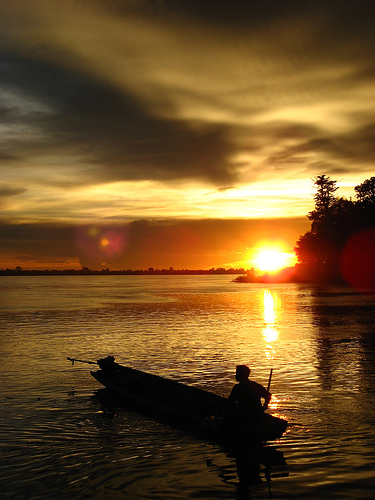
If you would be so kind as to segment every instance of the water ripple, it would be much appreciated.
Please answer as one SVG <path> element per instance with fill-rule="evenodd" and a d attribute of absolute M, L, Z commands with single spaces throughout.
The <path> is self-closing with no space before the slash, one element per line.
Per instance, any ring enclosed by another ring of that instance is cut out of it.
<path fill-rule="evenodd" d="M 0 311 L 2 374 L 2 411 L 0 419 L 0 435 L 2 498 L 9 499 L 144 499 L 167 500 L 198 498 L 235 499 L 238 480 L 235 460 L 207 443 L 201 443 L 154 420 L 129 411 L 126 407 L 105 407 L 94 397 L 99 384 L 89 375 L 89 366 L 76 364 L 72 367 L 65 361 L 68 356 L 95 360 L 108 354 L 115 354 L 119 362 L 207 389 L 224 396 L 228 394 L 234 382 L 234 366 L 244 362 L 251 366 L 253 378 L 265 385 L 273 367 L 271 412 L 288 419 L 290 425 L 286 434 L 276 445 L 285 458 L 288 466 L 272 469 L 273 479 L 267 484 L 264 466 L 261 470 L 262 484 L 250 490 L 253 498 L 269 498 L 269 486 L 275 498 L 367 499 L 373 497 L 375 464 L 375 344 L 373 333 L 375 297 L 297 286 L 239 286 L 229 282 L 227 277 L 206 277 L 165 277 L 155 280 L 138 277 L 101 277 L 97 280 L 47 278 L 31 280 L 11 278 L 4 284 L 3 307 Z"/>

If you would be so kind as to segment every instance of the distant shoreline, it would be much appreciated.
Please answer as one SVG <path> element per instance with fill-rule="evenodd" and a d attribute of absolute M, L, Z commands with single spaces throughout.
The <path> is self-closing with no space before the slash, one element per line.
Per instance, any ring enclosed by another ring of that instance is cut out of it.
<path fill-rule="evenodd" d="M 221 275 L 236 276 L 232 281 L 236 283 L 258 283 L 263 284 L 292 283 L 330 285 L 351 286 L 342 277 L 338 265 L 318 264 L 296 264 L 295 266 L 281 269 L 277 272 L 261 274 L 253 269 L 247 270 L 240 268 L 236 269 L 232 268 L 228 269 L 221 268 L 201 269 L 196 270 L 188 269 L 158 269 L 150 268 L 146 270 L 111 270 L 107 269 L 99 270 L 92 270 L 84 267 L 78 270 L 73 269 L 59 270 L 25 270 L 20 268 L 0 270 L 0 276 L 87 276 L 134 275 L 143 276 L 184 275 Z"/>
<path fill-rule="evenodd" d="M 241 275 L 246 274 L 246 270 L 242 269 L 227 269 L 221 268 L 205 270 L 197 270 L 183 269 L 179 270 L 171 269 L 155 269 L 151 268 L 146 270 L 110 270 L 106 269 L 100 270 L 93 270 L 85 268 L 77 270 L 72 269 L 62 270 L 34 270 L 12 269 L 0 270 L 0 276 L 57 276 L 61 275 L 65 276 L 84 275 L 214 275 Z"/>

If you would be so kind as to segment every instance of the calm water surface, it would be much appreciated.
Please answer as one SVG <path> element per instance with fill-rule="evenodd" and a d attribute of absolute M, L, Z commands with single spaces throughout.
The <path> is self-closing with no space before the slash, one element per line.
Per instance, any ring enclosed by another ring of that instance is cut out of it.
<path fill-rule="evenodd" d="M 232 283 L 230 276 L 110 276 L 31 277 L 2 277 L 0 283 L 0 355 L 2 360 L 0 434 L 0 498 L 12 499 L 206 499 L 271 498 L 286 499 L 365 499 L 374 497 L 375 474 L 375 295 L 334 288 L 318 288 L 296 285 L 257 285 Z M 165 424 L 120 405 L 114 406 L 102 398 L 98 383 L 91 377 L 89 365 L 67 363 L 67 356 L 94 360 L 112 353 L 120 363 L 185 382 L 227 396 L 234 382 L 233 376 L 235 364 L 246 363 L 252 367 L 252 378 L 266 386 L 270 368 L 273 368 L 271 413 L 284 417 L 291 423 L 287 432 L 278 443 L 271 443 L 269 451 L 282 456 L 286 463 L 273 464 L 269 475 L 261 465 L 261 483 L 248 488 L 247 493 L 240 489 L 236 461 L 215 445 L 201 441 Z"/>

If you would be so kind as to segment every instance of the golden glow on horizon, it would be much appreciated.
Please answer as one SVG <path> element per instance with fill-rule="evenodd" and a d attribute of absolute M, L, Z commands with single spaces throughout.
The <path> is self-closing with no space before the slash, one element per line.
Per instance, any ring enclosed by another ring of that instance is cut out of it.
<path fill-rule="evenodd" d="M 68 223 L 77 219 L 77 213 L 82 224 L 100 223 L 105 219 L 130 221 L 141 218 L 181 218 L 264 219 L 298 217 L 305 217 L 306 213 L 313 209 L 310 181 L 304 178 L 288 182 L 281 180 L 276 184 L 272 181 L 256 182 L 252 184 L 245 183 L 240 186 L 226 189 L 208 189 L 207 185 L 197 182 L 173 182 L 163 183 L 154 180 L 142 181 L 118 181 L 78 187 L 74 190 L 55 186 L 51 200 L 51 188 L 45 189 L 43 184 L 52 185 L 57 181 L 53 178 L 54 173 L 47 173 L 41 169 L 35 168 L 26 192 L 16 197 L 9 197 L 7 203 L 3 208 L 3 215 L 20 223 L 45 222 L 57 221 Z M 344 196 L 354 196 L 354 188 L 349 186 L 360 182 L 353 177 L 348 180 L 346 185 L 340 185 L 340 193 Z M 14 183 L 15 188 L 19 189 L 23 186 L 19 179 L 19 170 L 13 170 L 8 177 L 8 184 Z M 62 178 L 61 185 L 67 183 L 68 179 Z"/>
<path fill-rule="evenodd" d="M 44 184 L 51 185 L 57 182 L 52 171 L 47 173 L 36 167 L 26 192 L 16 197 L 9 198 L 3 209 L 4 215 L 20 223 L 45 222 L 57 221 L 66 222 L 75 221 L 78 213 L 80 222 L 84 224 L 92 224 L 99 223 L 104 219 L 132 220 L 140 218 L 179 218 L 266 219 L 284 217 L 304 217 L 306 213 L 313 209 L 313 200 L 311 196 L 311 183 L 305 179 L 299 179 L 287 186 L 280 180 L 276 186 L 270 182 L 254 183 L 226 189 L 209 189 L 206 184 L 198 182 L 173 182 L 163 183 L 154 180 L 142 181 L 118 181 L 85 186 L 77 186 L 73 190 L 55 186 L 51 200 L 51 188 L 43 188 Z M 8 183 L 20 189 L 22 184 L 17 176 L 12 170 Z M 67 184 L 69 180 L 62 178 L 61 185 Z M 248 217 L 255 213 L 257 217 Z M 73 174 L 69 171 L 70 178 Z"/>

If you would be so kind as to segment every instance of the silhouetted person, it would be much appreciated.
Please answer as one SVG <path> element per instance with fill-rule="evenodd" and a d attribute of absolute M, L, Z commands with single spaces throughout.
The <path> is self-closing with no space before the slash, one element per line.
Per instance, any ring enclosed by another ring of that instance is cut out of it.
<path fill-rule="evenodd" d="M 238 365 L 236 368 L 236 379 L 238 383 L 234 386 L 228 399 L 229 403 L 235 403 L 237 407 L 237 416 L 242 423 L 256 423 L 260 422 L 264 411 L 266 410 L 271 399 L 271 394 L 261 385 L 254 381 L 249 380 L 250 370 L 246 365 Z M 261 399 L 265 399 L 263 405 Z"/>

